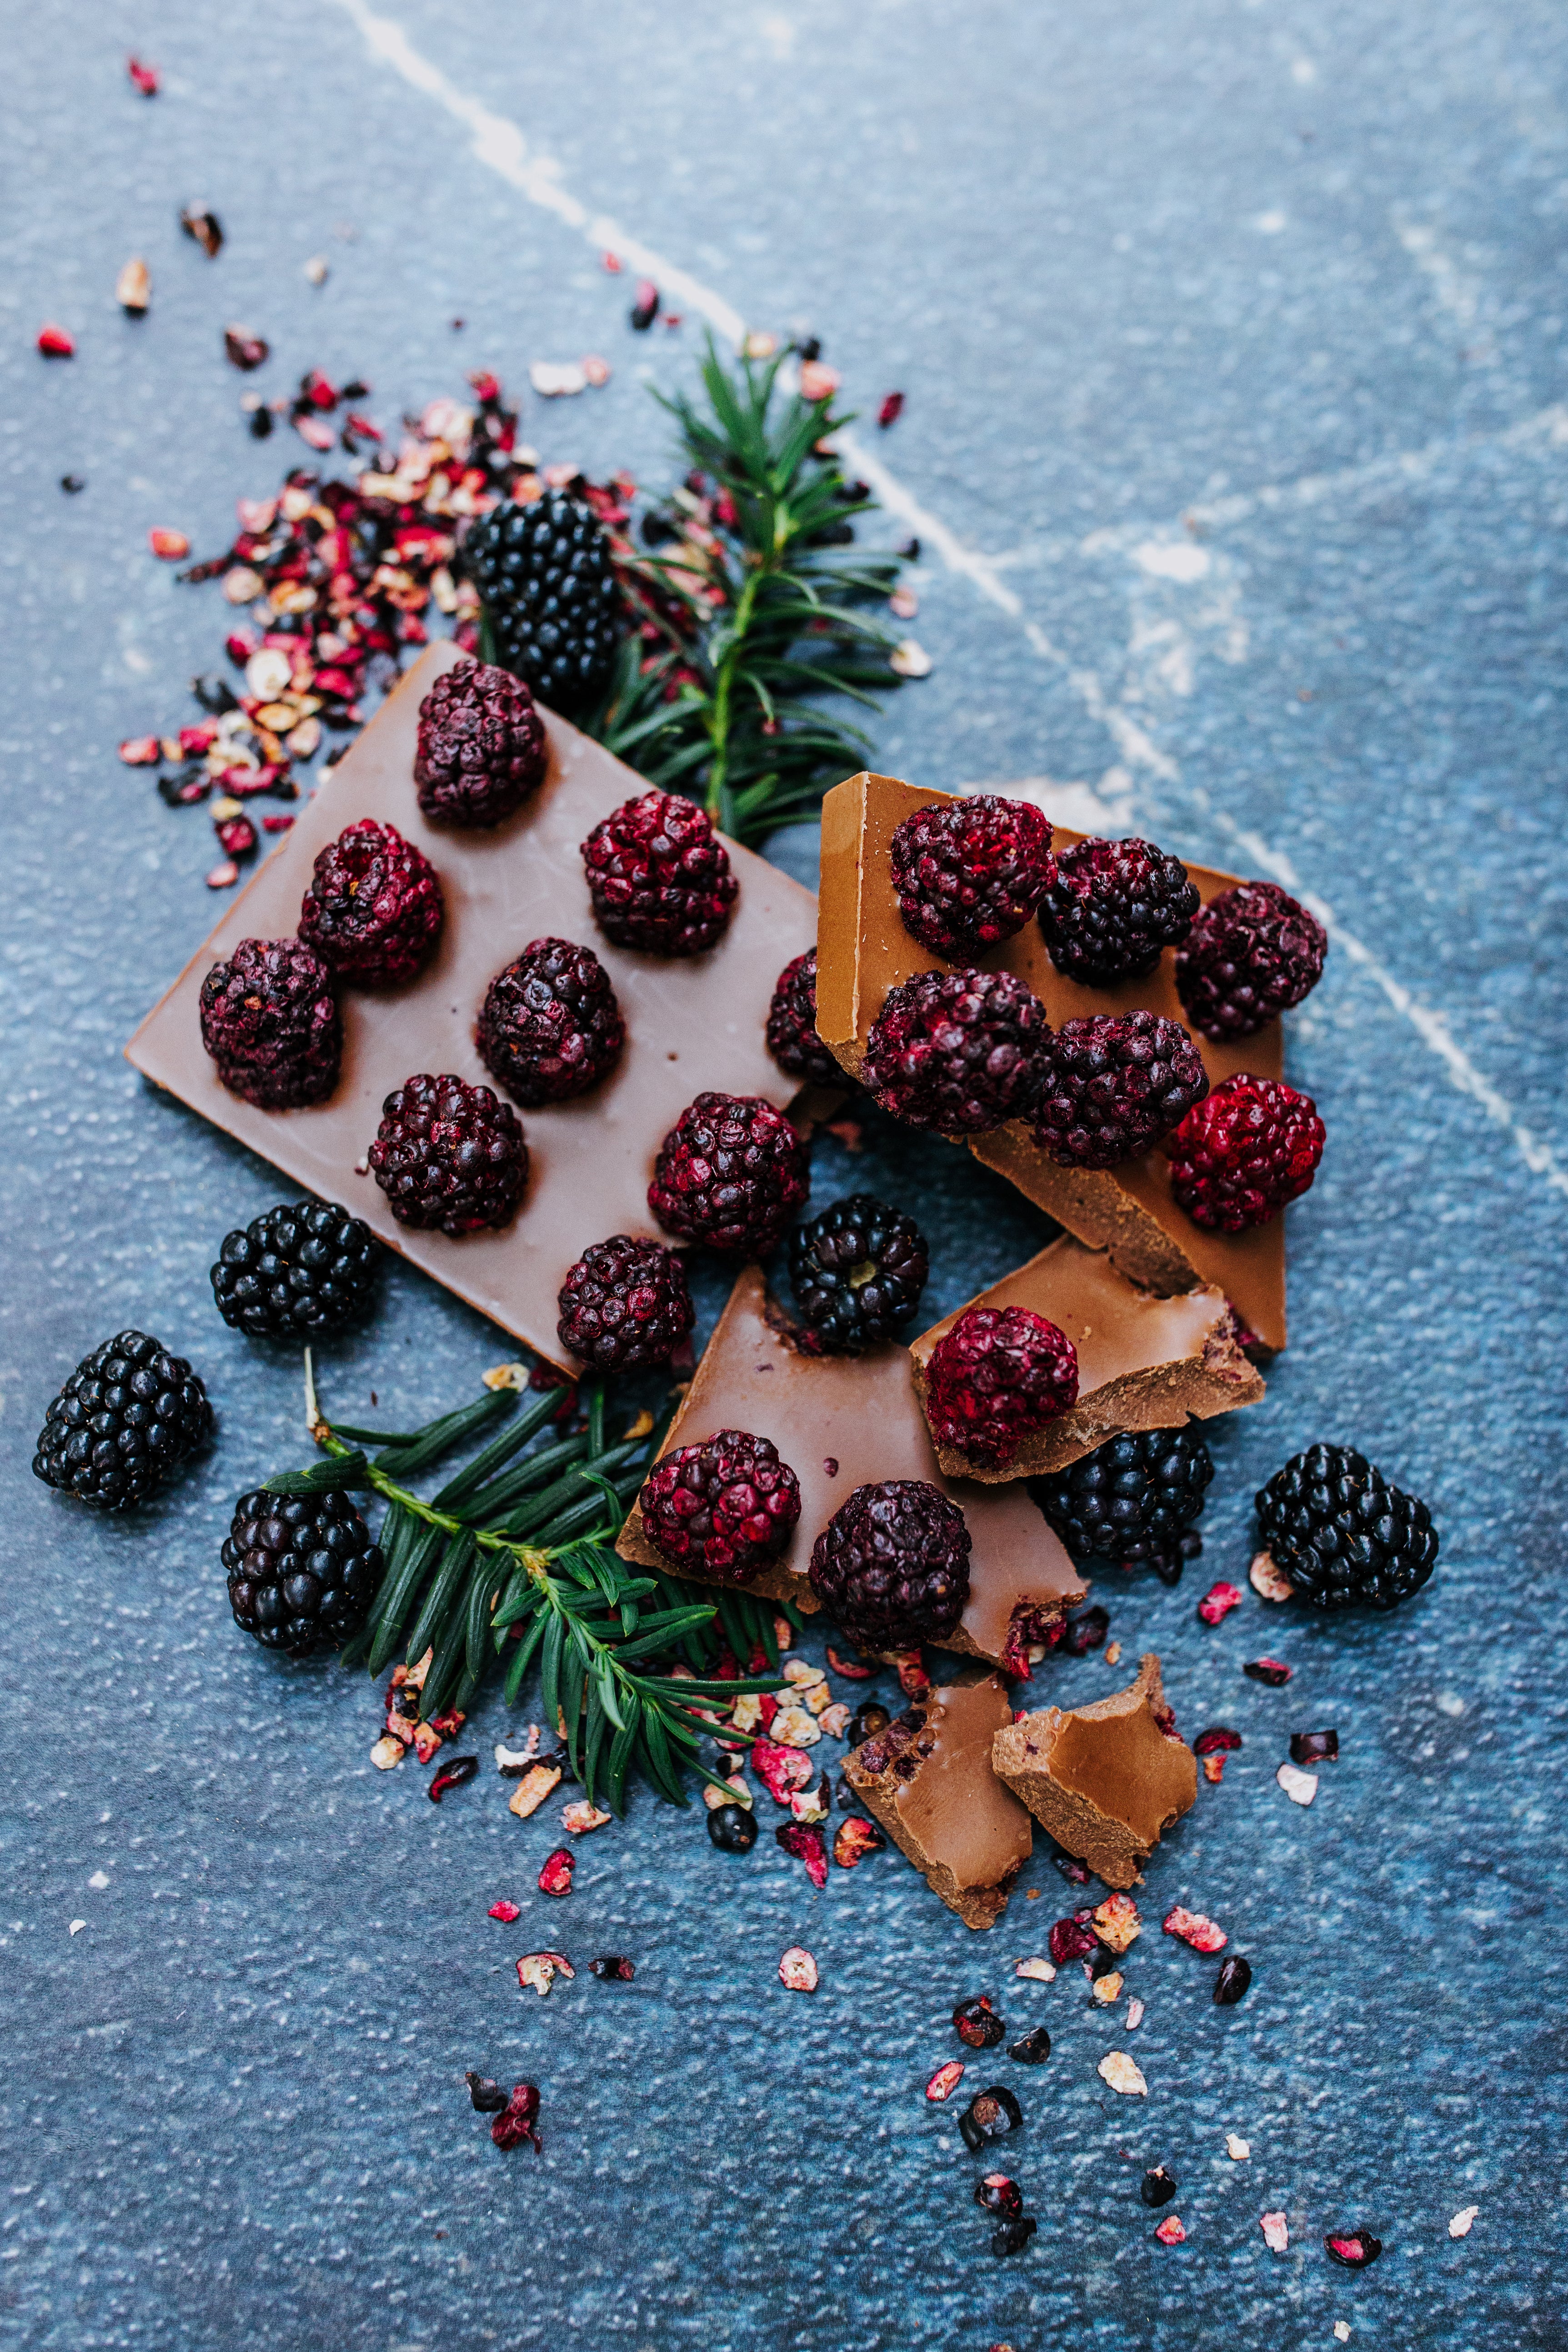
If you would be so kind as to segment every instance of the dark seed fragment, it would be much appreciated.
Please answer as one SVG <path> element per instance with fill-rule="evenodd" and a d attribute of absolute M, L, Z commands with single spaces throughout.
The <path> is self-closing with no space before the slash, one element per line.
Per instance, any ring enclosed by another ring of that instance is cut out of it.
<path fill-rule="evenodd" d="M 463 1785 L 476 1776 L 479 1769 L 479 1759 L 476 1755 L 451 1758 L 434 1775 L 427 1790 L 432 1802 L 438 1803 L 449 1790 Z"/>
<path fill-rule="evenodd" d="M 1004 2085 L 993 2085 L 975 2097 L 959 2118 L 959 2130 L 967 2147 L 975 2152 L 989 2142 L 1000 2139 L 1023 2125 L 1022 2110 L 1014 2094 Z"/>
<path fill-rule="evenodd" d="M 1243 1999 L 1249 1988 L 1252 1979 L 1250 1965 L 1243 1956 L 1232 1954 L 1225 1959 L 1218 1973 L 1213 1996 L 1216 2005 L 1235 2006 Z"/>
<path fill-rule="evenodd" d="M 60 488 L 68 495 L 76 495 L 86 488 L 86 478 L 74 474 L 66 474 L 60 478 Z"/>
<path fill-rule="evenodd" d="M 708 1833 L 713 1843 L 722 1851 L 737 1853 L 749 1852 L 758 1841 L 758 1826 L 751 1809 L 738 1804 L 727 1803 L 717 1806 L 707 1814 Z"/>
<path fill-rule="evenodd" d="M 1036 2232 L 1038 2225 L 1033 2217 L 1021 2217 L 1005 2221 L 991 2236 L 990 2252 L 997 2257 L 1005 2257 L 1022 2252 Z"/>
<path fill-rule="evenodd" d="M 634 1965 L 631 1959 L 622 1956 L 606 1955 L 590 1960 L 590 1971 L 594 1977 L 606 1979 L 628 1981 L 632 1979 L 635 1973 Z"/>
<path fill-rule="evenodd" d="M 1146 2171 L 1140 2184 L 1139 2193 L 1143 2203 L 1151 2208 L 1158 2208 L 1169 2202 L 1176 2193 L 1177 2182 L 1163 2164 Z"/>
<path fill-rule="evenodd" d="M 1022 2213 L 1022 2192 L 1017 2183 L 999 2172 L 986 2175 L 975 2190 L 975 2202 L 984 2210 L 996 2213 L 1004 2221 L 1017 2220 Z"/>
<path fill-rule="evenodd" d="M 1290 1741 L 1291 1760 L 1300 1767 L 1336 1759 L 1339 1754 L 1338 1730 L 1332 1727 L 1322 1731 L 1292 1733 Z"/>
<path fill-rule="evenodd" d="M 508 2106 L 508 2096 L 497 2081 L 469 2070 L 465 2077 L 475 2110 L 485 2113 L 501 2113 Z"/>
<path fill-rule="evenodd" d="M 1065 1655 L 1082 1656 L 1103 1644 L 1109 1629 L 1110 1620 L 1108 1611 L 1096 1604 L 1069 1622 L 1061 1646 Z"/>
<path fill-rule="evenodd" d="M 1009 2046 L 1008 2055 L 1016 2062 L 1031 2065 L 1043 2063 L 1051 2054 L 1051 2039 L 1047 2029 L 1042 2025 Z"/>
<path fill-rule="evenodd" d="M 1274 1659 L 1265 1657 L 1246 1663 L 1242 1670 L 1249 1677 L 1271 1687 L 1281 1687 L 1291 1679 L 1293 1670 L 1291 1666 Z"/>
<path fill-rule="evenodd" d="M 1331 2258 L 1343 2266 L 1354 2269 L 1365 2268 L 1377 2260 L 1383 2250 L 1383 2242 L 1367 2230 L 1362 2229 L 1349 2233 L 1325 2235 L 1324 2245 Z"/>
<path fill-rule="evenodd" d="M 857 1747 L 886 1729 L 892 1718 L 889 1710 L 876 1701 L 867 1699 L 857 1708 L 852 1719 L 847 1735 L 851 1747 Z"/>
<path fill-rule="evenodd" d="M 961 2040 L 972 2048 L 984 2049 L 997 2046 L 1004 2038 L 1006 2030 L 1005 2020 L 994 2011 L 988 1996 L 982 1996 L 958 2005 L 953 2010 L 953 2021 Z"/>

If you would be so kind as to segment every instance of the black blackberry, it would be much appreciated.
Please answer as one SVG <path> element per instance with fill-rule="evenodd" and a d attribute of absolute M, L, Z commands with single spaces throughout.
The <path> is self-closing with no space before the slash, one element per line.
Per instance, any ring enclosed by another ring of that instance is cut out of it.
<path fill-rule="evenodd" d="M 968 1597 L 971 1538 L 961 1510 L 929 1483 L 913 1480 L 892 1480 L 858 1487 L 817 1538 L 808 1570 L 812 1589 L 852 1641 L 871 1651 L 904 1650 L 943 1640 L 958 1624 Z"/>
<path fill-rule="evenodd" d="M 1202 1539 L 1192 1524 L 1200 1516 L 1215 1467 L 1200 1431 L 1190 1427 L 1121 1433 L 1058 1474 L 1031 1482 L 1031 1494 L 1074 1558 L 1103 1557 L 1124 1567 L 1150 1565 L 1167 1585 L 1178 1581 L 1185 1561 L 1201 1552 Z"/>
<path fill-rule="evenodd" d="M 562 490 L 551 490 L 530 505 L 504 502 L 472 524 L 462 545 L 462 565 L 477 587 L 486 610 L 497 661 L 523 678 L 549 706 L 569 716 L 597 697 L 608 681 L 621 630 L 621 603 L 606 533 L 589 506 Z"/>
<path fill-rule="evenodd" d="M 790 1235 L 789 1273 L 799 1313 L 819 1347 L 825 1352 L 852 1354 L 890 1338 L 916 1307 L 927 1279 L 929 1263 L 926 1241 L 912 1219 L 866 1192 L 859 1192 L 839 1201 Z"/>
<path fill-rule="evenodd" d="M 155 1338 L 128 1329 L 101 1344 L 78 1365 L 48 1408 L 32 1464 L 35 1476 L 88 1504 L 114 1511 L 144 1501 L 210 1433 L 214 1419 L 203 1383 L 187 1360 L 169 1355 Z"/>
<path fill-rule="evenodd" d="M 1334 1611 L 1363 1603 L 1384 1611 L 1418 1591 L 1433 1573 L 1440 1542 L 1427 1505 L 1387 1484 L 1380 1471 L 1356 1451 L 1318 1443 L 1286 1464 L 1256 1496 L 1256 1507 L 1263 1542 L 1274 1564 L 1289 1580 L 1297 1596 L 1317 1609 Z"/>
<path fill-rule="evenodd" d="M 1092 987 L 1151 975 L 1165 947 L 1186 940 L 1199 908 L 1198 894 L 1181 862 L 1141 838 L 1111 841 L 1091 836 L 1058 853 L 1056 877 L 1048 886 L 1039 908 L 1039 922 L 1053 963 L 1064 976 Z"/>
<path fill-rule="evenodd" d="M 225 1236 L 210 1276 L 219 1312 L 227 1325 L 256 1338 L 293 1339 L 329 1333 L 363 1319 L 373 1305 L 382 1251 L 367 1225 L 337 1203 L 282 1203 Z"/>
<path fill-rule="evenodd" d="M 382 1556 L 359 1510 L 343 1492 L 289 1497 L 261 1490 L 238 1498 L 222 1555 L 235 1621 L 264 1645 L 300 1658 L 322 1647 L 340 1647 L 362 1625 L 376 1593 L 383 1569 Z"/>

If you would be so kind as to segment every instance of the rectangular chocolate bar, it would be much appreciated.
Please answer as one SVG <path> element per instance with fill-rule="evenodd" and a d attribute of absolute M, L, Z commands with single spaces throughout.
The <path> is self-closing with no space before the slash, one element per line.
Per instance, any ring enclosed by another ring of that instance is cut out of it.
<path fill-rule="evenodd" d="M 614 948 L 596 926 L 578 848 L 595 823 L 648 785 L 600 746 L 545 710 L 551 761 L 546 781 L 515 817 L 488 833 L 428 826 L 420 811 L 413 778 L 420 704 L 440 672 L 468 657 L 447 642 L 431 647 L 404 677 L 130 1042 L 126 1055 L 138 1069 L 309 1190 L 361 1215 L 384 1242 L 544 1357 L 570 1370 L 557 1336 L 557 1296 L 567 1270 L 586 1246 L 618 1233 L 661 1236 L 645 1195 L 660 1141 L 697 1093 L 712 1088 L 805 1110 L 797 1085 L 768 1055 L 763 1032 L 771 994 L 783 965 L 814 943 L 816 911 L 813 895 L 741 845 L 727 844 L 740 894 L 723 941 L 697 959 L 666 960 Z M 536 937 L 559 935 L 592 947 L 615 987 L 628 1034 L 620 1067 L 577 1100 L 519 1112 L 532 1161 L 528 1195 L 507 1228 L 455 1238 L 398 1225 L 365 1165 L 385 1097 L 414 1072 L 454 1072 L 470 1082 L 493 1083 L 474 1045 L 474 1024 L 489 980 Z M 340 987 L 345 1045 L 339 1087 L 323 1106 L 283 1112 L 262 1111 L 224 1088 L 202 1045 L 197 1005 L 203 979 L 244 938 L 292 936 L 316 856 L 348 824 L 365 816 L 390 823 L 427 854 L 441 877 L 447 917 L 435 959 L 408 987 L 382 992 Z"/>

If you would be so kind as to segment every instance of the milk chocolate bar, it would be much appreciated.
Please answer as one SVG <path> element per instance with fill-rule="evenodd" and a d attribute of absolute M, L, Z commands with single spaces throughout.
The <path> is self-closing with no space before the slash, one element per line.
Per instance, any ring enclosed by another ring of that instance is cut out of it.
<path fill-rule="evenodd" d="M 1149 1653 L 1141 1659 L 1138 1678 L 1127 1688 L 1076 1711 L 1047 1706 L 998 1730 L 991 1753 L 995 1771 L 1065 1851 L 1086 1863 L 1107 1885 L 1123 1890 L 1134 1885 L 1159 1838 L 1192 1806 L 1197 1795 L 1197 1760 L 1179 1735 L 1163 1693 L 1159 1657 Z"/>
<path fill-rule="evenodd" d="M 788 1550 L 778 1564 L 760 1572 L 746 1589 L 815 1612 L 819 1605 L 806 1576 L 815 1537 L 858 1486 L 891 1479 L 920 1479 L 938 1488 L 962 1508 L 972 1540 L 969 1596 L 961 1622 L 943 1646 L 1026 1673 L 1028 1645 L 1085 1596 L 1088 1587 L 1040 1510 L 1020 1486 L 988 1486 L 945 1475 L 936 1460 L 914 1390 L 908 1350 L 893 1341 L 858 1357 L 810 1356 L 793 1346 L 783 1316 L 771 1309 L 761 1269 L 751 1265 L 741 1274 L 665 1441 L 664 1453 L 734 1427 L 770 1440 L 800 1480 L 802 1508 Z M 667 1566 L 643 1532 L 640 1510 L 633 1507 L 617 1547 L 623 1558 L 654 1568 Z"/>
<path fill-rule="evenodd" d="M 1158 1148 L 1108 1172 L 1059 1167 L 1035 1144 L 1028 1124 L 1017 1120 L 993 1133 L 970 1138 L 971 1150 L 1085 1244 L 1106 1249 L 1120 1271 L 1152 1291 L 1176 1295 L 1203 1285 L 1216 1286 L 1268 1348 L 1285 1345 L 1284 1218 L 1238 1234 L 1207 1231 L 1193 1223 L 1171 1195 L 1168 1160 Z M 891 989 L 922 971 L 946 967 L 904 927 L 891 875 L 890 845 L 898 824 L 921 807 L 946 803 L 954 797 L 864 772 L 833 788 L 823 803 L 817 998 L 819 1032 L 847 1071 L 859 1078 L 870 1032 Z M 1037 921 L 975 959 L 979 968 L 1013 971 L 1040 997 L 1052 1027 L 1072 1019 L 1145 1008 L 1188 1026 L 1174 983 L 1175 949 L 1166 949 L 1154 975 L 1104 988 L 1084 987 L 1056 971 Z M 1276 1020 L 1249 1038 L 1220 1045 L 1193 1036 L 1212 1084 L 1242 1070 L 1278 1079 L 1283 1067 L 1280 1024 Z M 1191 865 L 1186 870 L 1204 902 L 1236 885 L 1237 877 Z M 1054 845 L 1066 848 L 1086 836 L 1057 825 Z"/>
<path fill-rule="evenodd" d="M 1107 1254 L 1066 1236 L 923 1334 L 910 1348 L 922 1409 L 926 1400 L 925 1367 L 937 1342 L 968 1307 L 1025 1307 L 1053 1322 L 1075 1346 L 1079 1367 L 1079 1398 L 1073 1409 L 1025 1440 L 1017 1454 L 998 1468 L 980 1469 L 961 1453 L 939 1444 L 936 1455 L 945 1474 L 994 1482 L 1060 1471 L 1121 1431 L 1184 1426 L 1189 1415 L 1206 1419 L 1261 1399 L 1265 1384 L 1238 1343 L 1236 1318 L 1221 1291 L 1212 1286 L 1166 1297 L 1135 1287 L 1119 1273 Z"/>
<path fill-rule="evenodd" d="M 989 1927 L 1001 1916 L 1019 1872 L 1031 1854 L 1032 1836 L 1028 1811 L 992 1770 L 993 1738 L 1012 1718 L 1007 1686 L 994 1675 L 976 1681 L 938 1685 L 846 1759 L 846 1775 L 871 1811 L 936 1893 L 973 1930 Z"/>
<path fill-rule="evenodd" d="M 580 844 L 604 815 L 649 786 L 596 743 L 545 710 L 550 765 L 544 783 L 511 820 L 486 833 L 428 826 L 412 781 L 420 704 L 439 674 L 467 656 L 445 642 L 431 647 L 404 677 L 132 1039 L 126 1055 L 140 1070 L 315 1193 L 345 1204 L 391 1246 L 563 1370 L 574 1370 L 557 1336 L 557 1293 L 584 1247 L 619 1233 L 663 1236 L 647 1205 L 646 1190 L 662 1138 L 702 1090 L 762 1097 L 802 1120 L 814 1106 L 768 1055 L 763 1029 L 781 968 L 814 942 L 813 896 L 748 850 L 727 844 L 740 893 L 723 940 L 694 960 L 664 960 L 612 947 L 594 921 Z M 414 1072 L 454 1073 L 473 1083 L 493 1083 L 474 1045 L 475 1021 L 490 979 L 534 939 L 553 934 L 591 946 L 612 978 L 627 1029 L 619 1068 L 585 1096 L 519 1113 L 532 1161 L 528 1192 L 507 1227 L 456 1238 L 399 1225 L 365 1165 L 385 1097 Z M 388 993 L 340 988 L 344 1040 L 341 1076 L 330 1100 L 313 1108 L 268 1113 L 225 1089 L 201 1042 L 197 1001 L 204 974 L 243 938 L 292 936 L 317 854 L 350 823 L 366 816 L 393 824 L 429 856 L 441 878 L 447 915 L 437 954 L 414 982 Z"/>

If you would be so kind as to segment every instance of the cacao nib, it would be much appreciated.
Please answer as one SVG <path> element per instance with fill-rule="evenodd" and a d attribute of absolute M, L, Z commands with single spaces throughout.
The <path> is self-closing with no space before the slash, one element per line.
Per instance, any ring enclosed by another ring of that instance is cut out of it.
<path fill-rule="evenodd" d="M 434 1775 L 428 1791 L 431 1801 L 438 1803 L 449 1790 L 465 1784 L 478 1774 L 479 1761 L 476 1756 L 463 1756 L 449 1759 Z"/>
<path fill-rule="evenodd" d="M 491 2127 L 491 2137 L 498 2148 L 512 2149 L 526 2140 L 538 2151 L 542 2152 L 542 2142 L 536 2126 L 540 2106 L 540 2095 L 537 2086 L 526 2082 L 516 2084 L 504 2112 L 497 2116 Z"/>
<path fill-rule="evenodd" d="M 1018 2063 L 1032 2065 L 1043 2063 L 1050 2058 L 1051 2045 L 1048 2030 L 1042 2025 L 1009 2046 L 1008 2055 Z"/>
<path fill-rule="evenodd" d="M 821 1830 L 794 1822 L 780 1825 L 775 1832 L 776 1841 L 785 1852 L 803 1862 L 813 1885 L 820 1891 L 825 1887 L 828 1871 L 826 1848 Z"/>
<path fill-rule="evenodd" d="M 486 2113 L 501 2113 L 508 2106 L 508 2095 L 493 2078 L 484 2077 L 470 2070 L 465 2076 L 474 2110 Z"/>
<path fill-rule="evenodd" d="M 1286 1664 L 1268 1657 L 1244 1663 L 1243 1671 L 1249 1678 L 1271 1687 L 1283 1686 L 1291 1677 L 1293 1669 Z"/>
<path fill-rule="evenodd" d="M 975 2201 L 983 2210 L 995 2213 L 1003 2220 L 1017 2220 L 1022 2213 L 1022 2194 L 1019 2185 L 1005 2175 L 993 2173 L 984 2177 L 975 2189 Z"/>
<path fill-rule="evenodd" d="M 590 1974 L 602 1979 L 627 1981 L 633 1979 L 635 1973 L 634 1963 L 629 1958 L 622 1956 L 605 1955 L 590 1960 Z"/>
<path fill-rule="evenodd" d="M 1145 2172 L 1140 2184 L 1139 2195 L 1145 2206 L 1157 2209 L 1169 2202 L 1176 2195 L 1177 2182 L 1163 2164 Z"/>
<path fill-rule="evenodd" d="M 1006 2221 L 993 2232 L 990 2242 L 992 2255 L 1004 2258 L 1022 2252 L 1037 2231 L 1038 2225 L 1034 2218 L 1025 2216 Z"/>
<path fill-rule="evenodd" d="M 1329 1728 L 1322 1731 L 1292 1733 L 1290 1741 L 1290 1754 L 1292 1763 L 1303 1767 L 1338 1759 L 1339 1746 L 1337 1729 Z"/>
<path fill-rule="evenodd" d="M 1015 2095 L 1007 2086 L 997 2084 L 977 2095 L 959 2117 L 959 2129 L 967 2146 L 975 2152 L 990 2142 L 1000 2139 L 1023 2125 L 1022 2110 Z"/>
<path fill-rule="evenodd" d="M 971 2048 L 987 2049 L 998 2046 L 1005 2037 L 1006 2021 L 994 2011 L 988 1996 L 984 1995 L 954 2007 L 953 2022 L 961 2040 Z"/>
<path fill-rule="evenodd" d="M 1245 1996 L 1252 1982 L 1252 1972 L 1249 1962 L 1242 1955 L 1231 1954 L 1221 1965 L 1216 1979 L 1213 1995 L 1214 2004 L 1228 2007 L 1237 2005 Z"/>

